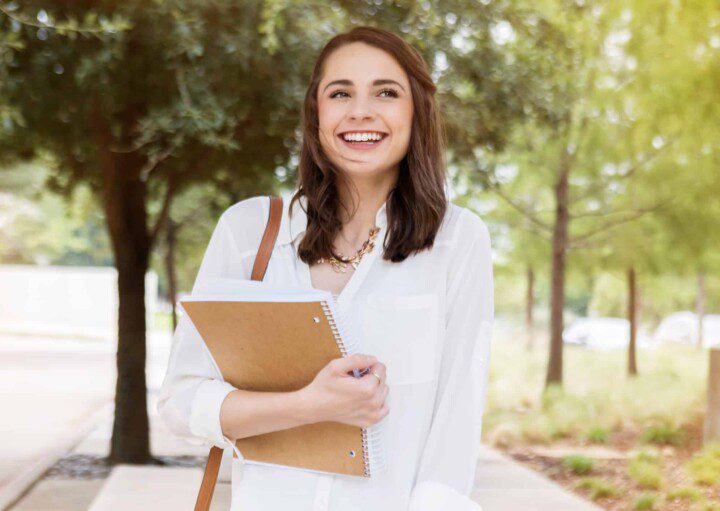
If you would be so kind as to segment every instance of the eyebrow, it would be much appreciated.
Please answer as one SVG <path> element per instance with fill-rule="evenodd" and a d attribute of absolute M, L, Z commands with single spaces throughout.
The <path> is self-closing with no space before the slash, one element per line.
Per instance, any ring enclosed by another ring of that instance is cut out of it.
<path fill-rule="evenodd" d="M 372 86 L 386 85 L 391 84 L 395 84 L 405 91 L 404 87 L 396 81 L 391 79 L 377 79 L 372 82 Z M 348 79 L 340 79 L 329 82 L 323 89 L 323 92 L 329 87 L 333 85 L 339 85 L 352 86 L 354 85 L 352 81 Z"/>

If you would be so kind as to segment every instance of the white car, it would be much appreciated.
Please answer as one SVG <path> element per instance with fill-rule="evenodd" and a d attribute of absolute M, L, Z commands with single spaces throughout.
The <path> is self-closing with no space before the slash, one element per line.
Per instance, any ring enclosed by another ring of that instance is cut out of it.
<path fill-rule="evenodd" d="M 596 318 L 579 318 L 563 331 L 563 343 L 579 345 L 594 349 L 610 349 L 627 348 L 629 344 L 630 326 L 628 319 L 609 317 L 600 317 Z M 650 345 L 649 340 L 645 334 L 639 331 L 637 337 L 638 347 Z"/>
<path fill-rule="evenodd" d="M 664 318 L 658 326 L 653 335 L 653 339 L 658 342 L 677 342 L 691 344 L 696 344 L 698 335 L 698 321 L 697 316 L 694 312 L 688 311 L 680 311 L 671 314 Z M 703 315 L 703 344 L 705 348 L 720 345 L 720 315 Z"/>

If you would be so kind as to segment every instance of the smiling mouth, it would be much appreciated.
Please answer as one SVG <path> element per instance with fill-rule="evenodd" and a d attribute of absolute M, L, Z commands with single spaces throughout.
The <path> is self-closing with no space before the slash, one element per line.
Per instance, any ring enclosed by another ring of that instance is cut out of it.
<path fill-rule="evenodd" d="M 344 138 L 342 134 L 338 134 L 338 138 L 347 146 L 354 149 L 366 149 L 373 148 L 381 144 L 389 135 L 385 133 L 381 133 L 381 138 L 377 140 L 357 141 L 349 141 Z"/>

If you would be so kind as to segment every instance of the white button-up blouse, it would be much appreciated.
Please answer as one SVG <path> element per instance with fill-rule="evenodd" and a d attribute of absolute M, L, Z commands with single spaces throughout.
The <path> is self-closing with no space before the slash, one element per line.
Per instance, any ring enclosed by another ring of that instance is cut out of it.
<path fill-rule="evenodd" d="M 450 202 L 432 248 L 413 255 L 398 264 L 383 260 L 381 254 L 387 223 L 385 203 L 377 212 L 376 225 L 380 228 L 373 251 L 366 253 L 336 300 L 360 338 L 363 353 L 374 355 L 386 365 L 389 413 L 383 425 L 387 472 L 376 479 L 245 463 L 239 450 L 222 432 L 219 420 L 221 403 L 235 387 L 224 381 L 202 340 L 187 316 L 182 316 L 174 335 L 169 364 L 160 392 L 157 412 L 173 434 L 193 444 L 236 449 L 239 458 L 233 457 L 231 511 L 367 511 L 481 511 L 480 506 L 468 497 L 473 485 L 481 433 L 481 420 L 485 402 L 493 313 L 493 278 L 489 232 L 481 218 L 470 210 Z M 260 195 L 236 203 L 221 215 L 202 260 L 194 288 L 206 278 L 250 278 L 254 258 L 269 215 L 269 198 Z M 283 195 L 283 210 L 280 231 L 263 280 L 272 284 L 311 285 L 309 266 L 296 256 L 297 241 L 307 226 L 304 196 L 289 215 L 290 192 Z"/>

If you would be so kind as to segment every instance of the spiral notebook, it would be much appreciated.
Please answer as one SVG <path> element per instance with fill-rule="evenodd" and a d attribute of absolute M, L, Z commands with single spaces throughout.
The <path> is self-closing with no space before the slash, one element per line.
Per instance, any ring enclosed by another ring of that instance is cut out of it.
<path fill-rule="evenodd" d="M 360 352 L 359 343 L 340 308 L 330 292 L 313 288 L 276 286 L 263 282 L 234 279 L 208 279 L 196 286 L 191 296 L 182 300 L 181 305 L 202 338 L 225 381 L 242 390 L 286 392 L 304 388 L 330 360 Z M 387 470 L 382 437 L 384 420 L 365 429 L 337 422 L 321 422 L 240 439 L 235 444 L 245 462 L 278 466 L 328 473 L 372 477 Z"/>

